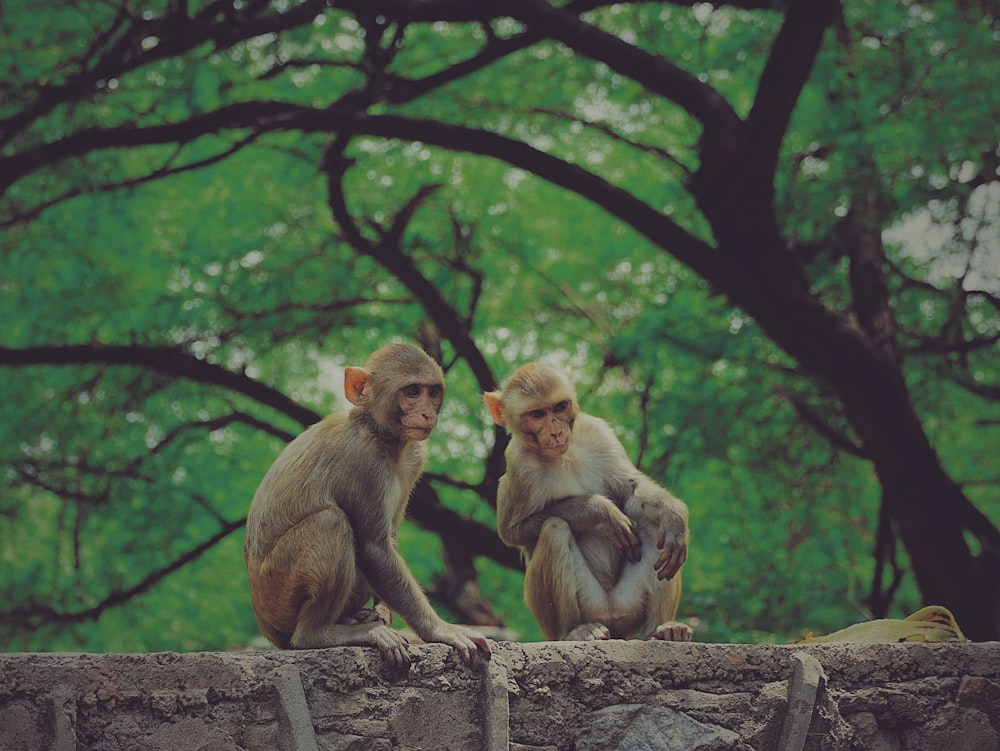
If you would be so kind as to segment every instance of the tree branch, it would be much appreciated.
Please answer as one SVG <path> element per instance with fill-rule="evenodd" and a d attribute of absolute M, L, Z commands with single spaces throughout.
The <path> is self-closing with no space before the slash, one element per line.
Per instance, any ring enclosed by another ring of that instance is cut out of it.
<path fill-rule="evenodd" d="M 152 181 L 187 172 L 218 163 L 237 153 L 258 139 L 258 134 L 251 134 L 247 137 L 239 140 L 217 154 L 178 166 L 169 166 L 169 160 L 158 168 L 145 175 L 136 178 L 84 188 L 76 187 L 41 203 L 33 206 L 29 210 L 0 221 L 0 230 L 9 228 L 17 224 L 26 223 L 36 218 L 47 209 L 85 193 L 106 193 L 142 185 Z M 179 153 L 182 147 L 178 147 Z"/>
<path fill-rule="evenodd" d="M 747 120 L 749 136 L 748 153 L 753 155 L 754 171 L 761 186 L 772 187 L 779 149 L 803 87 L 809 78 L 826 29 L 833 20 L 840 0 L 797 0 L 792 2 L 777 36 L 773 42 L 767 62 L 759 80 L 755 100 Z"/>
<path fill-rule="evenodd" d="M 290 399 L 279 391 L 239 373 L 233 372 L 176 348 L 164 346 L 118 345 L 98 345 L 37 346 L 18 349 L 0 347 L 0 366 L 55 365 L 72 365 L 101 364 L 142 367 L 212 386 L 219 386 L 251 398 L 296 420 L 304 426 L 317 422 L 322 416 Z"/>
<path fill-rule="evenodd" d="M 5 146 L 19 133 L 61 104 L 78 101 L 97 92 L 99 82 L 115 78 L 149 64 L 188 52 L 208 42 L 214 42 L 219 49 L 268 33 L 275 33 L 309 23 L 326 9 L 326 0 L 304 0 L 287 11 L 260 16 L 272 4 L 258 0 L 245 3 L 239 11 L 230 0 L 214 0 L 191 19 L 176 15 L 145 19 L 119 13 L 110 26 L 78 61 L 79 72 L 69 76 L 65 84 L 40 84 L 35 87 L 40 94 L 34 105 L 12 116 L 0 120 L 0 147 Z M 103 46 L 105 51 L 96 60 L 91 61 Z M 147 40 L 155 40 L 155 44 L 146 44 Z"/>
<path fill-rule="evenodd" d="M 653 55 L 581 19 L 578 10 L 557 8 L 542 0 L 504 0 L 495 5 L 505 14 L 525 24 L 530 30 L 564 44 L 575 52 L 607 65 L 613 70 L 646 87 L 649 91 L 677 104 L 697 119 L 713 142 L 728 141 L 742 126 L 741 121 L 725 99 L 713 88 L 686 71 L 661 57 Z"/>
<path fill-rule="evenodd" d="M 324 164 L 328 177 L 328 198 L 333 216 L 356 252 L 373 258 L 410 290 L 430 317 L 441 334 L 469 366 L 482 390 L 490 390 L 497 385 L 496 377 L 469 332 L 469 325 L 432 282 L 421 272 L 412 258 L 403 251 L 401 244 L 406 227 L 419 205 L 440 186 L 433 185 L 425 186 L 414 194 L 390 222 L 390 228 L 376 241 L 368 240 L 358 227 L 346 204 L 343 180 L 353 162 L 343 156 L 341 151 L 346 145 L 347 138 L 341 137 L 332 144 L 325 157 Z M 497 426 L 492 450 L 485 466 L 484 483 L 487 491 L 495 491 L 495 485 L 502 473 L 502 456 L 507 443 L 506 432 Z M 494 494 L 484 496 L 492 501 Z"/>
<path fill-rule="evenodd" d="M 791 404 L 802 421 L 814 430 L 835 448 L 859 459 L 870 460 L 870 457 L 863 446 L 856 443 L 833 427 L 825 420 L 802 399 L 787 389 L 779 388 L 777 392 Z"/>
<path fill-rule="evenodd" d="M 423 477 L 414 490 L 407 508 L 407 516 L 420 526 L 439 535 L 443 538 L 454 538 L 461 539 L 467 548 L 498 563 L 503 566 L 515 570 L 521 570 L 522 566 L 519 553 L 514 549 L 506 546 L 499 538 L 495 530 L 471 519 L 446 507 L 427 480 Z"/>
<path fill-rule="evenodd" d="M 216 534 L 189 550 L 167 565 L 150 573 L 138 583 L 129 588 L 112 590 L 104 599 L 92 606 L 78 610 L 62 611 L 50 606 L 34 605 L 0 612 L 0 621 L 10 623 L 21 628 L 33 629 L 48 623 L 68 624 L 98 619 L 104 611 L 124 603 L 139 595 L 146 593 L 162 580 L 179 569 L 198 558 L 230 534 L 245 525 L 245 518 L 236 521 L 224 523 Z"/>

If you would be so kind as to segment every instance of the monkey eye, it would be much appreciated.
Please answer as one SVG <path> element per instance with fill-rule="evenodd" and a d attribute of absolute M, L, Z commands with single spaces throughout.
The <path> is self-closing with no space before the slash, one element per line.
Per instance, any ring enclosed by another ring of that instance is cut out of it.
<path fill-rule="evenodd" d="M 564 412 L 568 408 L 570 404 L 569 400 L 564 400 L 557 403 L 553 408 L 553 412 L 557 414 Z"/>
<path fill-rule="evenodd" d="M 540 409 L 536 409 L 528 412 L 528 416 L 534 419 L 541 419 L 545 417 L 545 410 Z"/>
<path fill-rule="evenodd" d="M 443 392 L 443 387 L 439 385 L 432 385 L 429 390 L 429 396 L 433 399 L 439 398 Z"/>
<path fill-rule="evenodd" d="M 405 395 L 412 398 L 416 397 L 420 394 L 421 388 L 419 384 L 412 384 L 405 387 L 404 390 Z"/>

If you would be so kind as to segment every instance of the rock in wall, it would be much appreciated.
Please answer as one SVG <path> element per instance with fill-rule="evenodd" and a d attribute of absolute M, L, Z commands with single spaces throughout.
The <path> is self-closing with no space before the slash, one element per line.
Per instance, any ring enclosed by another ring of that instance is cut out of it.
<path fill-rule="evenodd" d="M 125 749 L 227 751 L 269 749 L 312 751 L 448 749 L 638 751 L 645 749 L 778 751 L 870 749 L 874 751 L 1000 751 L 1000 643 L 943 644 L 763 646 L 614 641 L 581 643 L 496 643 L 493 660 L 475 672 L 464 667 L 446 646 L 414 645 L 412 668 L 404 673 L 385 666 L 376 651 L 364 648 L 181 654 L 0 654 L 0 749 L 52 749 L 62 751 Z"/>

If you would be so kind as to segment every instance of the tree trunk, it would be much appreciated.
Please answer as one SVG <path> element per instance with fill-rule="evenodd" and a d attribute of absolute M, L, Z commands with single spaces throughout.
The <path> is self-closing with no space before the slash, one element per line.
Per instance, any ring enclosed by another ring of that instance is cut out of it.
<path fill-rule="evenodd" d="M 884 502 L 909 555 L 916 580 L 926 604 L 941 604 L 952 610 L 966 635 L 975 640 L 1000 639 L 1000 532 L 973 505 L 944 470 L 913 407 L 899 364 L 890 356 L 884 342 L 876 342 L 848 317 L 825 307 L 818 298 L 810 294 L 793 268 L 785 245 L 777 243 L 777 233 L 763 229 L 759 211 L 744 222 L 735 221 L 730 202 L 726 229 L 720 232 L 720 246 L 743 269 L 742 281 L 724 290 L 731 299 L 755 319 L 767 335 L 808 370 L 824 379 L 837 393 L 882 485 Z M 965 535 L 974 536 L 982 550 L 974 556 Z"/>
<path fill-rule="evenodd" d="M 707 160 L 690 187 L 711 225 L 726 268 L 708 278 L 737 305 L 754 318 L 770 338 L 809 371 L 823 379 L 837 393 L 882 485 L 883 502 L 910 557 L 915 578 L 926 604 L 941 604 L 952 610 L 965 634 L 975 640 L 1000 639 L 1000 530 L 979 512 L 945 471 L 911 403 L 895 343 L 895 327 L 885 285 L 878 225 L 849 238 L 855 308 L 851 315 L 830 309 L 813 292 L 779 231 L 775 216 L 771 165 L 763 163 L 749 140 L 717 145 L 712 153 L 726 155 L 722 162 Z M 862 224 L 872 221 L 874 193 L 858 200 Z M 982 548 L 977 555 L 970 549 L 967 534 Z"/>
<path fill-rule="evenodd" d="M 998 533 L 992 525 L 976 527 L 968 522 L 979 514 L 958 486 L 945 472 L 914 411 L 901 378 L 870 363 L 861 367 L 868 371 L 867 384 L 860 390 L 850 382 L 835 383 L 851 423 L 862 440 L 882 486 L 883 501 L 908 552 L 916 580 L 926 604 L 942 604 L 952 610 L 966 635 L 979 641 L 1000 638 L 1000 573 L 997 569 Z M 983 550 L 975 556 L 967 541 L 966 534 L 976 537 Z"/>

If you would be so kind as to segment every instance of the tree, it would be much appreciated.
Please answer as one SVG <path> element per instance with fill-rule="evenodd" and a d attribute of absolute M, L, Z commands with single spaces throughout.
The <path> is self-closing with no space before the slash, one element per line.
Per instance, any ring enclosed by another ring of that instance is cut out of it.
<path fill-rule="evenodd" d="M 884 615 L 900 582 L 892 541 L 901 539 L 924 600 L 949 606 L 974 639 L 1000 636 L 1000 530 L 969 494 L 996 512 L 996 477 L 970 487 L 954 480 L 927 428 L 960 402 L 983 410 L 986 431 L 996 420 L 999 279 L 990 255 L 996 253 L 998 96 L 978 60 L 989 59 L 998 20 L 974 4 L 792 2 L 551 4 L 537 0 L 472 4 L 452 0 L 270 3 L 176 3 L 137 13 L 127 4 L 88 4 L 47 17 L 30 6 L 7 13 L 0 166 L 11 306 L 31 300 L 33 286 L 113 291 L 54 301 L 51 318 L 14 326 L 0 360 L 11 367 L 77 365 L 73 376 L 30 368 L 50 394 L 98 395 L 145 426 L 144 450 L 122 449 L 140 433 L 94 434 L 94 457 L 62 450 L 69 438 L 26 426 L 9 479 L 20 494 L 45 490 L 80 510 L 102 507 L 114 478 L 155 484 L 156 464 L 190 430 L 228 431 L 251 429 L 282 439 L 317 417 L 309 392 L 287 394 L 266 386 L 289 363 L 318 375 L 317 350 L 335 340 L 339 354 L 358 356 L 390 317 L 443 359 L 465 394 L 492 387 L 503 374 L 504 348 L 524 357 L 539 348 L 572 351 L 581 330 L 602 359 L 595 394 L 617 373 L 644 396 L 639 452 L 666 462 L 649 399 L 667 386 L 644 339 L 690 351 L 699 338 L 673 335 L 678 313 L 659 313 L 664 297 L 625 281 L 614 307 L 602 298 L 617 272 L 664 283 L 691 270 L 706 287 L 695 305 L 741 335 L 738 344 L 701 342 L 700 359 L 724 370 L 734 355 L 772 373 L 761 381 L 842 454 L 872 467 L 882 494 L 869 610 Z M 490 618 L 475 589 L 475 555 L 517 566 L 484 519 L 501 466 L 502 437 L 495 434 L 476 477 L 452 457 L 420 488 L 412 514 L 445 540 L 452 583 L 438 594 L 462 615 Z M 175 476 L 169 490 L 204 505 L 217 528 L 205 546 L 238 528 L 238 504 L 206 498 Z M 904 233 L 921 220 L 949 232 L 947 253 L 886 244 L 890 227 Z M 120 248 L 89 249 L 83 273 L 66 250 L 90 231 L 107 238 L 110 221 L 121 227 Z M 30 599 L 12 612 L 22 626 L 61 617 Z M 503 326 L 518 303 L 539 323 L 540 335 Z M 949 389 L 942 405 L 914 404 L 928 386 L 945 382 Z M 596 325 L 620 318 L 630 325 L 590 331 L 564 321 L 569 311 Z M 221 386 L 200 404 L 184 404 L 198 382 Z M 441 502 L 438 487 L 476 496 L 455 506 Z M 618 266 L 602 280 L 586 278 L 586 264 Z M 148 266 L 140 276 L 122 268 L 125 253 Z M 314 284 L 340 268 L 336 289 Z M 100 600 L 103 608 L 129 593 L 127 587 Z M 176 563 L 202 547 L 167 554 Z M 234 227 L 217 253 L 221 225 Z M 18 428 L 32 415 L 15 409 Z"/>

